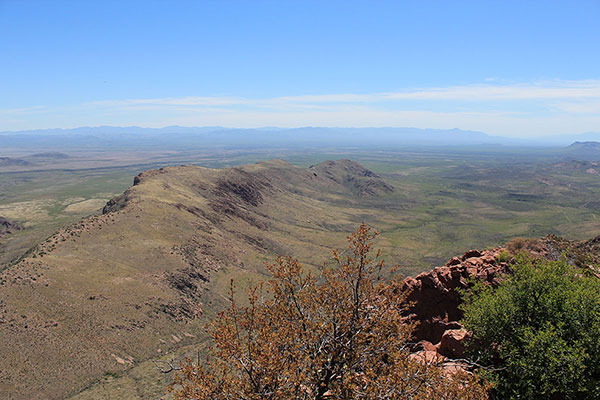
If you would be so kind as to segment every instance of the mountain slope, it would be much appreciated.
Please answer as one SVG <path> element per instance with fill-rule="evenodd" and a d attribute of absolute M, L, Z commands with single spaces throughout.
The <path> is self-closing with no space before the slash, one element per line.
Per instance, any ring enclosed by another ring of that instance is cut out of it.
<path fill-rule="evenodd" d="M 263 260 L 271 261 L 274 254 L 295 254 L 310 266 L 320 264 L 329 247 L 343 247 L 345 235 L 366 215 L 376 213 L 361 206 L 360 199 L 366 197 L 371 201 L 394 190 L 375 174 L 348 160 L 302 169 L 278 160 L 235 168 L 218 170 L 190 166 L 173 167 L 143 172 L 136 178 L 132 187 L 106 205 L 103 215 L 89 217 L 53 235 L 0 275 L 0 391 L 8 398 L 61 398 L 76 393 L 102 377 L 189 344 L 202 342 L 204 321 L 223 305 L 230 279 L 234 278 L 241 292 L 250 281 L 263 278 Z"/>
<path fill-rule="evenodd" d="M 600 142 L 594 141 L 576 141 L 569 146 L 564 149 L 564 154 L 568 157 L 578 160 L 596 160 L 596 161 L 600 159 Z"/>

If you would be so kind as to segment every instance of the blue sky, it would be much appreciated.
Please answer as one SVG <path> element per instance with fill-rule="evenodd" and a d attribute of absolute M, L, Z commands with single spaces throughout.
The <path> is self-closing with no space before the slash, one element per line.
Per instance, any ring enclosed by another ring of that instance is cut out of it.
<path fill-rule="evenodd" d="M 271 126 L 402 126 L 473 129 L 509 136 L 537 136 L 600 130 L 600 1 L 324 1 L 80 1 L 0 0 L 0 130 L 109 125 L 165 126 L 169 125 L 250 127 Z"/>

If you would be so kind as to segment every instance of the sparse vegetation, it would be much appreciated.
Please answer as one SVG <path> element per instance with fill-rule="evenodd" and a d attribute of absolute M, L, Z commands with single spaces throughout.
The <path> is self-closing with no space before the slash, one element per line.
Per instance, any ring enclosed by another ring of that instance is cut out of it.
<path fill-rule="evenodd" d="M 530 239 L 522 238 L 518 237 L 513 239 L 506 244 L 506 247 L 510 254 L 517 255 L 521 253 L 534 252 L 539 251 L 540 249 L 539 245 L 536 239 Z"/>
<path fill-rule="evenodd" d="M 114 371 L 106 371 L 105 370 L 104 377 L 108 379 L 112 379 L 119 378 L 122 374 L 122 373 Z"/>
<path fill-rule="evenodd" d="M 536 260 L 518 255 L 513 274 L 496 289 L 480 284 L 466 297 L 464 323 L 465 327 L 474 333 L 469 348 L 470 356 L 495 369 L 485 372 L 484 376 L 494 382 L 493 399 L 600 399 L 600 281 L 595 277 L 589 277 L 563 260 L 555 262 Z"/>
<path fill-rule="evenodd" d="M 289 257 L 280 257 L 269 269 L 273 277 L 266 287 L 260 284 L 249 290 L 248 306 L 240 306 L 234 298 L 232 285 L 229 308 L 212 321 L 209 331 L 214 343 L 205 364 L 194 363 L 188 359 L 181 372 L 176 375 L 175 398 L 180 400 L 257 399 L 316 399 L 486 399 L 486 386 L 479 382 L 477 377 L 463 372 L 449 373 L 436 360 L 426 361 L 411 357 L 409 343 L 412 326 L 401 316 L 405 306 L 400 280 L 382 281 L 378 276 L 384 262 L 369 257 L 375 233 L 363 223 L 349 239 L 349 255 L 333 252 L 334 265 L 323 269 L 318 277 L 305 270 L 298 261 Z"/>

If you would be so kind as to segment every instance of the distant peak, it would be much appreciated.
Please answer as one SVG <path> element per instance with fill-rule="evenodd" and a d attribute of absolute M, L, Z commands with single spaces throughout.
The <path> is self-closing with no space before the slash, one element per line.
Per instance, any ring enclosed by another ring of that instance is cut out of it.
<path fill-rule="evenodd" d="M 579 147 L 583 146 L 590 147 L 600 147 L 600 142 L 594 141 L 576 141 L 569 146 L 570 147 Z"/>

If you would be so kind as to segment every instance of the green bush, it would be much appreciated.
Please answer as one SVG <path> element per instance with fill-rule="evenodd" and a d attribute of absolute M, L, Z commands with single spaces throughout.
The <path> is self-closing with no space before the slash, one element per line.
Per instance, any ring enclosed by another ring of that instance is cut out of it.
<path fill-rule="evenodd" d="M 583 274 L 565 262 L 533 261 L 523 256 L 518 256 L 513 274 L 495 289 L 479 283 L 470 293 L 464 294 L 464 326 L 474 334 L 468 346 L 468 354 L 472 359 L 490 368 L 483 374 L 494 383 L 493 398 L 502 399 L 600 399 L 600 280 Z"/>
<path fill-rule="evenodd" d="M 508 262 L 513 258 L 511 254 L 505 250 L 498 255 L 497 260 L 500 262 Z"/>

